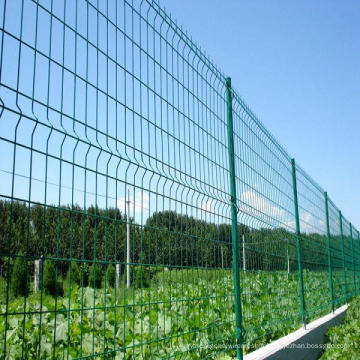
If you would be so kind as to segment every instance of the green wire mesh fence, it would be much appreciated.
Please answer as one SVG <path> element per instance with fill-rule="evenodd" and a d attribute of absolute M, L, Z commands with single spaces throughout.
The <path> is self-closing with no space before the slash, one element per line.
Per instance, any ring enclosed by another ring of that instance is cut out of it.
<path fill-rule="evenodd" d="M 263 126 L 244 102 L 231 87 L 231 83 L 192 40 L 156 2 L 149 0 L 0 0 L 0 148 L 2 156 L 0 166 L 0 359 L 222 359 L 227 355 L 241 359 L 243 355 L 341 306 L 359 292 L 359 232 L 344 217 L 324 191 L 295 162 Z"/>

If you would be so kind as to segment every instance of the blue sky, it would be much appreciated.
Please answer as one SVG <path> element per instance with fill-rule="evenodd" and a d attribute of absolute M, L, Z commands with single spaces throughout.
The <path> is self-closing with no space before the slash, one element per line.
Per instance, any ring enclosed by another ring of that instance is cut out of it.
<path fill-rule="evenodd" d="M 127 187 L 131 188 L 131 197 L 137 204 L 131 210 L 144 220 L 154 211 L 170 209 L 219 222 L 228 221 L 228 207 L 220 212 L 228 186 L 225 114 L 225 101 L 223 95 L 212 97 L 214 88 L 199 82 L 199 72 L 186 77 L 187 65 L 166 46 L 157 31 L 166 33 L 153 4 L 139 0 L 132 2 L 84 0 L 62 2 L 43 0 L 38 2 L 15 0 L 7 2 L 1 58 L 0 97 L 6 106 L 0 122 L 0 153 L 6 154 L 0 164 L 1 195 L 48 204 L 73 204 L 124 207 Z M 225 6 L 217 1 L 168 1 L 166 7 L 224 73 L 232 77 L 233 86 L 291 155 L 329 193 L 330 197 L 356 227 L 360 224 L 358 180 L 359 176 L 357 139 L 359 132 L 359 52 L 356 43 L 360 5 L 353 3 L 318 2 L 228 1 Z M 249 131 L 248 118 L 239 120 L 239 101 L 234 99 L 236 154 L 242 154 L 237 166 L 238 197 L 245 207 L 270 216 L 278 223 L 294 228 L 291 176 L 288 158 L 286 167 L 277 159 L 281 175 L 269 169 L 266 159 L 258 160 L 265 144 Z M 317 193 L 316 203 L 299 198 L 302 232 L 310 225 L 320 225 L 324 234 L 324 203 L 322 193 Z M 217 195 L 209 194 L 195 184 L 185 199 L 182 186 L 193 179 L 212 186 Z M 137 20 L 139 9 L 151 24 L 157 16 L 155 29 Z M 191 94 L 191 88 L 201 93 L 200 100 Z M 225 92 L 223 78 L 217 79 Z M 253 221 L 253 213 L 247 220 L 254 226 Z M 170 168 L 181 172 L 171 174 Z M 186 181 L 177 177 L 190 176 Z M 160 178 L 154 177 L 153 168 Z"/>
<path fill-rule="evenodd" d="M 226 1 L 210 0 L 162 0 L 162 4 L 224 72 L 232 78 L 233 87 L 240 93 L 265 125 L 296 160 L 329 194 L 335 203 L 356 227 L 360 227 L 360 88 L 360 1 L 308 0 L 303 1 L 287 0 L 230 0 Z"/>

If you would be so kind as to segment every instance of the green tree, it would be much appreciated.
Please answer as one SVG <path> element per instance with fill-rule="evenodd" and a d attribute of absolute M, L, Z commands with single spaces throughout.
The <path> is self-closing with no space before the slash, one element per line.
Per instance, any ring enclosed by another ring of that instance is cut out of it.
<path fill-rule="evenodd" d="M 73 287 L 76 286 L 80 285 L 81 277 L 79 267 L 76 262 L 71 262 L 67 273 L 66 280 L 64 283 L 64 293 L 67 293 L 70 285 L 71 288 L 75 288 Z"/>
<path fill-rule="evenodd" d="M 101 267 L 97 264 L 92 264 L 90 267 L 89 272 L 88 285 L 93 288 L 101 288 L 102 282 L 102 274 Z"/>
<path fill-rule="evenodd" d="M 134 266 L 132 269 L 133 274 L 132 275 L 133 281 L 133 285 L 137 288 L 148 288 L 150 285 L 150 275 L 149 268 L 145 266 L 139 266 Z"/>
<path fill-rule="evenodd" d="M 106 279 L 109 286 L 114 287 L 116 274 L 114 265 L 110 264 L 107 266 L 106 275 Z"/>
<path fill-rule="evenodd" d="M 23 257 L 17 257 L 12 268 L 12 270 L 11 285 L 14 296 L 26 296 L 30 293 L 29 292 L 28 265 L 27 262 Z"/>
<path fill-rule="evenodd" d="M 55 267 L 53 262 L 49 260 L 45 260 L 43 267 L 43 288 L 45 292 L 46 293 L 50 295 L 56 296 L 56 287 L 57 289 L 56 282 L 56 274 Z"/>

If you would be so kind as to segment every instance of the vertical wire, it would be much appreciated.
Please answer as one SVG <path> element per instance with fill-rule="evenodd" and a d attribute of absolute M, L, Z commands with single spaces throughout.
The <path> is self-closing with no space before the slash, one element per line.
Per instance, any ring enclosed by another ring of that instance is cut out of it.
<path fill-rule="evenodd" d="M 117 274 L 117 267 L 119 266 L 118 251 L 118 223 L 122 221 L 120 213 L 120 219 L 117 218 L 118 212 L 118 171 L 121 160 L 118 148 L 118 101 L 118 35 L 118 1 L 116 0 L 114 1 L 115 5 L 115 147 L 118 157 L 118 163 L 116 169 L 115 192 L 115 209 L 114 222 L 115 226 L 114 233 L 114 253 L 115 271 L 114 294 L 114 327 L 113 331 L 114 335 L 113 340 L 113 348 L 116 349 L 116 338 L 118 318 L 118 301 L 117 294 L 118 290 L 121 286 L 121 270 Z"/>
<path fill-rule="evenodd" d="M 7 240 L 8 248 L 8 268 L 9 270 L 11 266 L 11 245 L 13 216 L 14 200 L 15 187 L 16 159 L 16 154 L 18 139 L 18 130 L 22 117 L 22 110 L 19 105 L 19 96 L 20 74 L 21 45 L 23 26 L 24 0 L 22 0 L 21 6 L 20 23 L 20 37 L 18 54 L 17 59 L 18 64 L 17 69 L 16 92 L 16 107 L 18 111 L 18 119 L 15 127 L 13 156 L 12 171 L 11 198 L 10 213 L 9 222 L 8 229 L 9 227 Z M 10 271 L 8 270 L 7 279 L 7 287 L 6 296 L 5 313 L 4 356 L 6 359 L 6 344 L 8 325 L 8 319 L 10 288 Z M 6 10 L 6 3 L 4 6 L 4 14 Z M 5 27 L 5 20 L 4 22 L 4 29 Z"/>
<path fill-rule="evenodd" d="M 53 357 L 55 357 L 56 350 L 57 316 L 58 309 L 59 285 L 58 279 L 60 251 L 61 233 L 62 229 L 61 224 L 62 204 L 61 203 L 62 187 L 63 165 L 63 147 L 67 137 L 67 133 L 63 125 L 63 121 L 64 91 L 64 83 L 65 61 L 65 32 L 66 10 L 66 0 L 65 0 L 63 6 L 63 13 L 62 40 L 62 51 L 61 74 L 61 84 L 60 107 L 60 124 L 61 130 L 63 137 L 60 147 L 59 168 L 59 183 L 57 217 L 57 234 L 56 245 L 55 268 L 55 313 L 54 324 L 53 347 Z"/>
<path fill-rule="evenodd" d="M 123 52 L 124 72 L 124 88 L 123 86 L 124 94 L 124 133 L 125 153 L 125 157 L 129 158 L 127 151 L 128 151 L 128 143 L 127 139 L 128 131 L 128 112 L 127 89 L 128 84 L 127 77 L 127 50 L 126 41 L 127 39 L 125 35 L 127 32 L 126 4 L 124 0 L 123 5 L 123 25 L 124 33 L 123 37 L 124 41 Z M 125 341 L 127 332 L 126 323 L 126 316 L 128 308 L 127 299 L 130 298 L 129 294 L 130 290 L 126 287 L 123 293 L 123 301 L 125 305 L 123 309 L 124 326 L 123 341 L 125 345 Z M 130 200 L 128 197 L 128 188 L 129 184 L 128 179 L 128 173 L 130 162 L 128 162 L 125 172 L 124 190 L 124 197 L 125 203 Z M 127 244 L 124 248 L 123 258 L 125 266 L 129 266 L 127 259 L 126 253 L 127 249 Z M 127 224 L 130 215 L 128 212 L 128 208 L 129 207 L 125 206 L 125 214 Z"/>
<path fill-rule="evenodd" d="M 82 357 L 83 352 L 84 312 L 84 300 L 85 276 L 87 277 L 87 282 L 89 282 L 89 271 L 85 274 L 84 273 L 88 268 L 89 262 L 83 260 L 91 260 L 86 258 L 85 253 L 85 245 L 87 237 L 86 232 L 87 225 L 87 221 L 90 217 L 90 215 L 87 206 L 87 182 L 88 156 L 90 152 L 91 148 L 91 143 L 88 137 L 88 89 L 89 85 L 88 81 L 89 75 L 89 9 L 89 4 L 90 3 L 86 2 L 86 63 L 85 76 L 86 80 L 85 87 L 85 101 L 84 117 L 85 137 L 87 141 L 88 145 L 87 150 L 85 154 L 84 169 L 84 186 L 83 209 L 84 214 L 82 217 L 82 261 L 83 259 L 81 270 L 81 300 L 80 323 L 80 357 Z"/>
<path fill-rule="evenodd" d="M 98 131 L 99 122 L 98 124 L 99 118 L 99 11 L 96 11 L 96 85 L 95 89 L 96 94 L 95 105 L 95 139 L 98 146 L 100 150 L 96 157 L 95 174 L 95 198 L 94 221 L 93 248 L 93 258 L 92 265 L 91 269 L 93 278 L 93 290 L 92 321 L 92 355 L 95 355 L 95 335 L 96 301 L 97 281 L 97 277 L 100 276 L 101 269 L 99 264 L 97 260 L 97 248 L 98 226 L 100 215 L 101 217 L 98 205 L 98 190 L 99 184 L 98 180 L 99 174 L 99 160 L 101 155 L 102 149 L 101 145 L 99 142 L 99 129 Z M 99 0 L 97 0 L 97 9 L 99 9 Z"/>
<path fill-rule="evenodd" d="M 34 104 L 32 100 L 32 113 L 35 119 L 35 125 L 31 133 L 30 151 L 29 168 L 29 178 L 28 194 L 27 217 L 26 242 L 25 247 L 24 258 L 26 267 L 28 270 L 29 249 L 29 241 L 31 229 L 31 220 L 30 216 L 31 206 L 32 177 L 33 171 L 33 152 L 34 134 L 36 130 L 38 124 L 38 120 L 34 112 Z M 28 293 L 24 298 L 23 316 L 22 329 L 22 333 L 23 339 L 25 334 L 26 316 L 26 309 Z M 28 289 L 29 285 L 29 280 L 28 271 L 26 271 L 25 281 L 25 285 Z M 21 42 L 22 38 L 23 22 L 21 22 L 20 41 L 19 47 L 23 47 L 22 46 Z M 19 59 L 19 69 L 18 80 L 19 82 L 20 74 L 21 70 L 20 69 L 21 53 Z M 22 344 L 22 358 L 24 357 L 24 341 Z M 24 11 L 24 3 L 22 0 L 22 14 Z M 34 64 L 34 70 L 36 66 L 36 58 Z M 37 16 L 36 18 L 36 27 L 37 25 Z M 35 49 L 36 47 L 36 38 L 35 40 Z M 33 84 L 33 92 L 34 90 L 34 82 Z M 16 90 L 19 91 L 19 89 Z"/>
<path fill-rule="evenodd" d="M 39 333 L 37 341 L 38 345 L 37 358 L 40 359 L 41 351 L 42 322 L 43 308 L 43 265 L 45 248 L 46 228 L 46 216 L 47 194 L 47 185 L 48 151 L 46 151 L 45 160 L 45 168 L 44 191 L 44 202 L 42 207 L 43 211 L 42 218 L 42 227 L 40 253 L 39 285 L 40 297 L 40 306 L 39 313 L 40 311 L 39 328 Z M 36 25 L 35 29 L 36 33 L 34 61 L 36 62 L 37 55 L 36 50 L 37 37 L 38 29 L 38 14 L 39 8 L 36 2 Z M 36 73 L 34 64 L 33 80 L 35 85 L 35 75 Z M 50 31 L 49 36 L 51 40 L 51 29 Z M 34 88 L 33 91 L 33 99 L 34 97 Z M 49 139 L 50 132 L 48 137 Z M 48 147 L 48 140 L 47 145 Z"/>
<path fill-rule="evenodd" d="M 43 244 L 42 249 L 46 248 L 45 247 L 46 237 L 46 217 L 48 185 L 49 159 L 49 145 L 53 130 L 53 127 L 49 117 L 50 99 L 51 70 L 52 47 L 51 43 L 53 27 L 53 18 L 52 14 L 53 6 L 53 0 L 51 0 L 50 11 L 51 12 L 50 17 L 49 40 L 48 47 L 49 47 L 49 51 L 47 71 L 47 78 L 46 111 L 46 119 L 50 126 L 50 130 L 46 140 L 45 167 L 45 174 L 44 197 L 43 226 L 43 235 L 42 240 Z M 43 273 L 44 265 L 47 256 L 51 256 L 53 254 L 46 254 L 42 253 L 41 270 L 41 277 L 43 281 L 44 271 Z M 40 299 L 41 305 L 40 310 L 42 309 L 42 305 L 44 290 L 43 284 L 41 284 L 40 295 Z M 41 339 L 42 327 L 42 311 L 40 314 L 40 326 L 39 339 Z M 39 340 L 39 348 L 38 357 L 40 357 L 40 352 L 41 348 L 40 346 L 41 342 Z"/>
<path fill-rule="evenodd" d="M 35 125 L 32 131 L 31 135 L 30 158 L 29 180 L 28 199 L 27 219 L 28 225 L 27 231 L 26 248 L 26 256 L 30 255 L 29 254 L 29 239 L 31 235 L 32 231 L 31 206 L 32 187 L 33 175 L 33 163 L 34 141 L 34 135 L 38 126 L 39 120 L 35 113 L 34 107 L 35 89 L 35 82 L 36 70 L 37 58 L 38 24 L 38 7 L 36 3 L 35 28 L 34 51 L 33 79 L 32 94 L 32 103 L 31 108 L 32 114 L 35 119 Z M 24 309 L 23 332 L 23 337 L 24 339 L 25 331 L 26 316 L 25 313 L 26 311 L 27 295 L 24 300 Z M 29 275 L 27 270 L 25 283 L 29 286 Z M 42 303 L 42 297 L 40 300 L 40 315 L 41 317 Z M 24 342 L 22 345 L 22 358 L 24 355 Z M 40 334 L 41 332 L 41 319 L 40 321 Z M 39 343 L 39 354 L 40 352 L 40 341 Z M 28 268 L 28 264 L 26 260 L 27 269 Z"/>
<path fill-rule="evenodd" d="M 74 70 L 73 79 L 74 77 L 73 86 L 74 90 L 73 95 L 73 102 L 72 106 L 73 110 L 72 118 L 73 118 L 72 130 L 75 135 L 77 139 L 75 145 L 73 149 L 72 158 L 72 170 L 71 179 L 72 183 L 71 190 L 71 200 L 70 223 L 70 234 L 68 270 L 69 278 L 64 280 L 68 280 L 68 311 L 67 327 L 68 331 L 67 338 L 67 359 L 69 359 L 70 351 L 70 325 L 71 325 L 70 321 L 72 309 L 71 308 L 72 280 L 73 247 L 74 217 L 75 208 L 74 199 L 75 177 L 75 156 L 76 152 L 79 142 L 79 137 L 76 131 L 75 124 L 76 113 L 77 83 L 76 77 L 77 75 L 77 42 L 78 34 L 77 30 L 78 22 L 78 0 L 75 0 L 75 28 L 73 33 L 75 38 L 74 41 Z M 76 269 L 78 268 L 78 263 L 74 262 Z M 64 16 L 64 24 L 65 22 L 65 14 Z M 65 27 L 64 32 L 65 34 Z"/>
<path fill-rule="evenodd" d="M 107 278 L 108 268 L 113 265 L 109 264 L 108 255 L 108 228 L 109 220 L 108 198 L 109 178 L 109 164 L 113 155 L 109 146 L 109 100 L 108 96 L 109 92 L 109 30 L 109 0 L 106 0 L 106 18 L 105 22 L 106 26 L 106 98 L 106 109 L 105 113 L 106 121 L 106 142 L 107 150 L 110 154 L 109 158 L 106 164 L 105 203 L 105 239 L 104 244 L 105 250 L 104 259 L 105 265 L 104 282 L 103 287 L 104 285 L 103 299 L 104 303 L 103 318 L 103 352 L 105 355 L 106 347 L 106 330 L 107 296 Z"/>

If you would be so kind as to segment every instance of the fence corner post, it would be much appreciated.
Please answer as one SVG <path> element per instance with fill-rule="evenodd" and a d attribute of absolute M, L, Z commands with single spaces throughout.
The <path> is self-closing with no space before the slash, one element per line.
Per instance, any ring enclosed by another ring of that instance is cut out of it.
<path fill-rule="evenodd" d="M 236 347 L 237 359 L 242 360 L 243 358 L 243 354 L 242 323 L 241 297 L 240 280 L 239 243 L 239 238 L 237 222 L 237 211 L 236 190 L 235 167 L 234 142 L 233 129 L 233 120 L 232 99 L 231 78 L 227 77 L 225 80 L 226 84 L 226 106 L 227 128 L 228 149 L 229 163 L 229 169 L 231 201 L 232 231 L 233 262 L 233 268 L 235 300 L 236 331 Z"/>
<path fill-rule="evenodd" d="M 325 204 L 326 224 L 327 241 L 328 251 L 328 268 L 329 276 L 330 296 L 332 312 L 334 312 L 334 303 L 333 288 L 332 269 L 331 254 L 330 233 L 329 219 L 328 202 L 328 197 L 327 192 L 324 192 L 325 200 Z"/>
<path fill-rule="evenodd" d="M 302 243 L 300 229 L 299 213 L 298 204 L 297 188 L 296 171 L 295 158 L 291 159 L 292 173 L 293 194 L 294 202 L 295 215 L 296 235 L 297 253 L 297 257 L 299 277 L 300 299 L 301 312 L 301 316 L 304 328 L 306 328 L 306 313 L 304 293 L 303 277 L 302 260 Z"/>

